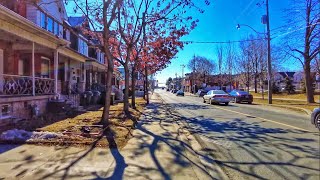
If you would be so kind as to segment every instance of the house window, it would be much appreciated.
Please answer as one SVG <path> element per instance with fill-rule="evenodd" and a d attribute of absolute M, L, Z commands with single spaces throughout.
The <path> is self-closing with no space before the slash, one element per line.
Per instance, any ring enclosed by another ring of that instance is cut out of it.
<path fill-rule="evenodd" d="M 101 53 L 100 58 L 100 62 L 103 64 L 105 64 L 104 53 Z"/>
<path fill-rule="evenodd" d="M 8 104 L 4 104 L 6 105 L 2 105 L 1 108 L 1 112 L 0 117 L 9 116 L 10 114 L 10 105 Z"/>
<path fill-rule="evenodd" d="M 47 17 L 47 29 L 48 31 L 53 32 L 53 19 L 49 17 Z"/>
<path fill-rule="evenodd" d="M 47 23 L 46 19 L 46 15 L 45 14 L 41 12 L 40 14 L 41 22 L 41 27 L 45 29 L 46 29 L 47 25 L 46 27 L 46 21 Z"/>
<path fill-rule="evenodd" d="M 54 22 L 54 34 L 58 36 L 59 36 L 59 25 L 55 20 Z"/>
<path fill-rule="evenodd" d="M 41 77 L 44 78 L 49 78 L 50 66 L 50 59 L 43 57 L 41 57 Z"/>
<path fill-rule="evenodd" d="M 79 44 L 78 51 L 82 54 L 88 56 L 88 47 L 87 43 L 83 40 L 79 38 Z"/>
<path fill-rule="evenodd" d="M 24 75 L 25 74 L 24 71 L 25 67 L 24 69 L 24 61 L 21 59 L 19 59 L 18 64 L 18 75 Z"/>
<path fill-rule="evenodd" d="M 53 33 L 56 35 L 59 35 L 59 25 L 58 21 L 56 21 L 52 18 L 46 15 L 45 13 L 41 12 L 40 13 L 40 26 L 44 29 Z"/>

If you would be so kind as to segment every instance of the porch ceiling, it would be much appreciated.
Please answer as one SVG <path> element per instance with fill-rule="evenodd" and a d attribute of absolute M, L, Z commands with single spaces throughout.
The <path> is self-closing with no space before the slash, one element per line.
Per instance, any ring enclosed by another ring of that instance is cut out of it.
<path fill-rule="evenodd" d="M 105 65 L 101 64 L 94 60 L 87 60 L 85 63 L 85 68 L 88 70 L 93 70 L 99 72 L 106 72 L 107 68 Z"/>

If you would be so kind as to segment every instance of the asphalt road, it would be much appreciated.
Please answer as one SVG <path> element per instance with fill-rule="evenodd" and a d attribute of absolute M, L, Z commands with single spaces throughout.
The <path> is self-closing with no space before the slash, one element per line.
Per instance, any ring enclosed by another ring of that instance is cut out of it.
<path fill-rule="evenodd" d="M 285 179 L 311 179 L 320 180 L 320 140 L 319 131 L 311 124 L 308 115 L 301 115 L 292 111 L 258 105 L 238 104 L 232 103 L 228 106 L 220 105 L 211 105 L 203 103 L 201 98 L 192 96 L 178 97 L 171 93 L 161 90 L 155 91 L 179 116 L 187 122 L 186 128 L 197 137 L 201 144 L 213 157 L 230 179 L 240 180 L 255 179 L 272 179 L 276 180 Z"/>

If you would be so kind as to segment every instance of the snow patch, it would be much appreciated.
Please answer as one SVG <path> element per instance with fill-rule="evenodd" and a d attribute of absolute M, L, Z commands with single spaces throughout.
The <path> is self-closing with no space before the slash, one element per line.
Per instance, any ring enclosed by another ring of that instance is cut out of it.
<path fill-rule="evenodd" d="M 9 140 L 9 141 L 13 140 L 26 141 L 37 140 L 50 139 L 60 137 L 62 136 L 62 134 L 49 132 L 31 132 L 23 130 L 15 129 L 11 129 L 13 130 L 9 130 L 2 133 L 0 137 L 1 140 Z"/>

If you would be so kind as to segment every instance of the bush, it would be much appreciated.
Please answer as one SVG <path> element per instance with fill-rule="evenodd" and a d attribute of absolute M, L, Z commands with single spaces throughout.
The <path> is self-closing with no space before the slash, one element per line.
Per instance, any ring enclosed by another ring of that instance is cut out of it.
<path fill-rule="evenodd" d="M 275 93 L 276 94 L 280 92 L 280 90 L 279 86 L 276 86 L 278 85 L 274 82 L 273 81 L 272 89 L 272 93 Z"/>
<path fill-rule="evenodd" d="M 286 77 L 285 82 L 285 89 L 288 93 L 289 94 L 296 92 L 295 91 L 295 86 L 292 84 L 293 82 L 290 78 Z"/>

